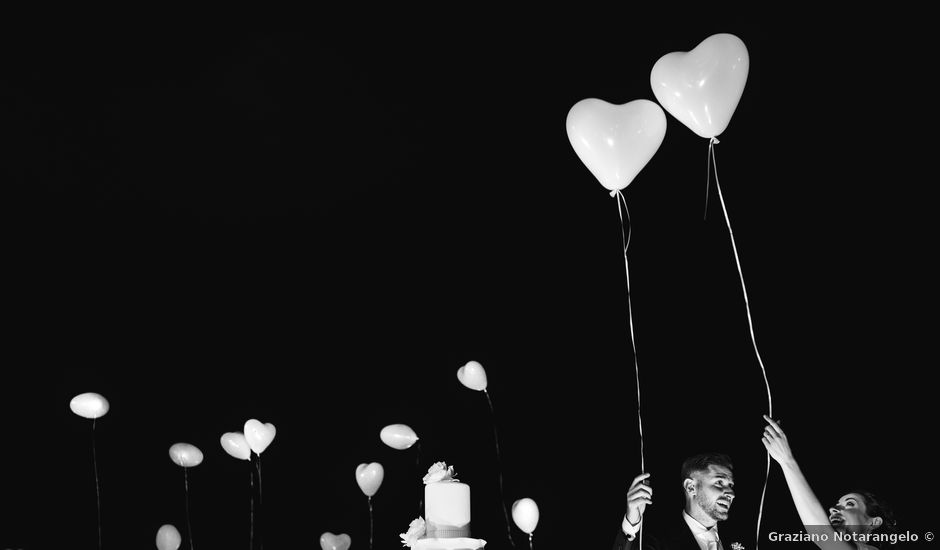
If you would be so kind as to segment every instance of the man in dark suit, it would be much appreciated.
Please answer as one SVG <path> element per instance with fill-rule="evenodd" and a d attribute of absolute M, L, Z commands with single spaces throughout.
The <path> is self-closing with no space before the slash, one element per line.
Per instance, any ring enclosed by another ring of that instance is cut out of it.
<path fill-rule="evenodd" d="M 645 547 L 657 550 L 732 550 L 731 545 L 725 546 L 717 531 L 717 523 L 727 519 L 735 495 L 734 491 L 733 466 L 729 457 L 723 454 L 709 453 L 690 457 L 684 461 L 681 470 L 682 488 L 685 499 L 684 511 L 676 514 L 675 519 L 667 522 L 670 531 L 659 538 L 643 534 Z M 613 550 L 633 550 L 646 506 L 652 505 L 652 488 L 649 483 L 649 473 L 644 473 L 635 478 L 628 492 L 628 507 L 621 528 L 616 537 Z"/>

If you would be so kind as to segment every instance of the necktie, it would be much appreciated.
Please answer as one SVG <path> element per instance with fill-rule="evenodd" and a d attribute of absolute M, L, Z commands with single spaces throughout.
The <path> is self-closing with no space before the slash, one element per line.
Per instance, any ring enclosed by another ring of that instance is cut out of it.
<path fill-rule="evenodd" d="M 718 538 L 717 532 L 714 528 L 710 528 L 704 533 L 704 537 L 707 542 L 707 550 L 722 550 L 722 547 Z"/>

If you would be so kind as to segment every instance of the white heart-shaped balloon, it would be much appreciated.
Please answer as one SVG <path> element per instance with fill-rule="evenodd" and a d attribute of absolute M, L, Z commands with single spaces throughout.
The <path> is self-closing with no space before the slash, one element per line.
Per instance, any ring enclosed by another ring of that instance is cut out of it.
<path fill-rule="evenodd" d="M 243 433 L 237 432 L 229 432 L 222 435 L 220 441 L 222 448 L 230 455 L 238 459 L 245 460 L 250 460 L 251 449 Z"/>
<path fill-rule="evenodd" d="M 478 361 L 470 361 L 458 369 L 457 374 L 458 380 L 465 386 L 473 390 L 482 391 L 487 388 L 487 377 L 483 367 Z"/>
<path fill-rule="evenodd" d="M 82 417 L 90 419 L 95 419 L 103 416 L 109 411 L 109 402 L 102 395 L 92 392 L 78 394 L 70 402 L 70 408 L 72 412 Z"/>
<path fill-rule="evenodd" d="M 176 550 L 180 547 L 181 541 L 181 536 L 178 530 L 172 524 L 165 524 L 158 529 L 156 537 L 156 545 L 159 550 Z"/>
<path fill-rule="evenodd" d="M 276 429 L 274 425 L 270 423 L 264 424 L 255 419 L 249 419 L 244 426 L 244 435 L 251 450 L 260 455 L 270 444 L 273 440 L 276 434 Z"/>
<path fill-rule="evenodd" d="M 656 103 L 644 99 L 636 100 L 620 105 L 615 105 L 599 99 L 590 98 L 579 101 L 569 111 L 566 122 L 567 133 L 570 143 L 580 159 L 602 185 L 612 191 L 621 190 L 628 186 L 655 154 L 663 141 L 666 129 L 666 118 L 662 110 Z"/>
<path fill-rule="evenodd" d="M 364 494 L 368 497 L 373 496 L 378 490 L 384 478 L 384 468 L 380 463 L 374 462 L 370 464 L 361 463 L 356 469 L 356 480 Z"/>
<path fill-rule="evenodd" d="M 539 509 L 535 502 L 530 498 L 524 498 L 515 501 L 512 506 L 511 512 L 514 523 L 524 532 L 528 534 L 532 534 L 536 527 L 539 519 Z"/>
<path fill-rule="evenodd" d="M 404 450 L 410 448 L 418 439 L 418 437 L 412 428 L 404 424 L 392 424 L 383 428 L 380 433 L 380 439 L 388 446 L 398 450 Z"/>
<path fill-rule="evenodd" d="M 330 532 L 324 532 L 320 538 L 320 545 L 322 550 L 349 550 L 351 543 L 351 537 L 347 534 L 343 534 L 335 535 Z"/>
<path fill-rule="evenodd" d="M 170 447 L 169 454 L 172 461 L 178 465 L 184 467 L 193 467 L 199 465 L 203 460 L 203 454 L 196 446 L 186 443 L 176 443 Z"/>
<path fill-rule="evenodd" d="M 720 135 L 727 127 L 743 93 L 749 70 L 749 55 L 743 41 L 731 34 L 722 33 L 710 36 L 689 52 L 672 52 L 661 57 L 652 68 L 650 79 L 653 93 L 664 109 L 702 138 L 710 138 Z"/>

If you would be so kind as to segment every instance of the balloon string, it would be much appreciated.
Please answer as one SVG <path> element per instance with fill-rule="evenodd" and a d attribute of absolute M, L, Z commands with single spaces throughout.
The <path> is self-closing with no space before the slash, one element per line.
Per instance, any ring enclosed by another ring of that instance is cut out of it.
<path fill-rule="evenodd" d="M 533 550 L 533 535 L 531 532 L 529 535 L 529 549 L 532 550 Z"/>
<path fill-rule="evenodd" d="M 713 137 L 709 142 L 709 150 L 715 174 L 716 186 L 729 233 L 740 280 L 747 313 L 747 317 L 750 335 L 755 354 L 761 368 L 767 392 L 768 406 L 768 416 L 773 417 L 772 398 L 768 377 L 757 346 L 746 288 L 730 221 L 723 198 L 718 177 L 717 163 L 713 145 L 719 141 Z M 764 499 L 769 478 L 770 464 L 770 456 L 768 451 L 767 458 L 767 465 L 757 521 L 757 541 L 760 539 L 760 526 L 762 515 Z M 755 550 L 757 550 L 759 542 L 755 542 Z"/>
<path fill-rule="evenodd" d="M 98 469 L 97 465 L 95 432 L 96 418 L 93 418 L 92 431 L 92 439 L 93 461 L 95 474 L 96 490 L 97 513 L 98 527 L 98 549 L 101 550 L 102 546 L 102 533 L 101 522 L 100 499 L 100 487 Z"/>
<path fill-rule="evenodd" d="M 502 465 L 499 446 L 499 438 L 497 428 L 496 416 L 491 399 L 485 387 L 483 391 L 487 399 L 491 413 L 494 432 L 494 438 L 497 457 L 497 463 L 499 487 L 499 494 L 503 509 L 508 538 L 512 547 L 515 548 L 514 542 L 511 535 L 511 530 L 509 522 L 509 515 L 507 510 L 503 493 L 503 486 Z"/>
<path fill-rule="evenodd" d="M 641 405 L 641 397 L 639 373 L 632 314 L 632 305 L 628 259 L 627 254 L 632 234 L 632 225 L 630 221 L 629 210 L 622 192 L 617 190 L 615 199 L 617 200 L 618 212 L 621 224 L 621 232 L 625 265 L 626 285 L 628 304 L 628 314 L 631 346 L 632 346 L 635 370 L 637 395 L 637 411 L 641 466 L 641 473 L 645 471 L 645 459 Z M 643 529 L 641 520 L 639 530 L 639 548 L 643 549 Z M 624 221 L 624 213 L 626 213 L 626 231 Z M 624 205 L 621 210 L 621 201 Z"/>
<path fill-rule="evenodd" d="M 183 468 L 184 474 L 184 481 L 185 503 L 187 526 L 187 531 L 191 550 L 193 550 L 193 541 L 190 518 L 189 502 L 188 481 L 187 468 L 185 467 Z"/>
<path fill-rule="evenodd" d="M 263 502 L 262 487 L 261 457 L 261 456 L 258 453 L 257 458 L 256 465 L 258 477 L 259 511 L 262 507 Z M 263 533 L 259 533 L 260 546 L 261 550 L 263 550 Z M 263 527 L 264 522 L 264 518 L 262 513 L 262 521 L 261 523 Z"/>
<path fill-rule="evenodd" d="M 415 465 L 416 475 L 420 474 L 421 448 L 420 440 L 416 442 L 417 448 L 416 461 Z M 418 513 L 418 517 L 424 517 L 423 504 L 423 485 L 419 485 L 419 496 Z"/>
<path fill-rule="evenodd" d="M 713 152 L 713 145 L 718 141 L 713 137 L 709 142 L 709 146 L 707 156 L 707 171 L 706 182 L 705 205 L 705 210 L 703 216 L 703 220 L 707 219 L 708 204 L 709 194 L 710 178 L 711 174 L 711 164 Z"/>
<path fill-rule="evenodd" d="M 373 509 L 371 500 L 371 496 L 367 497 L 368 501 L 369 510 L 370 524 L 370 531 L 369 546 L 370 550 L 372 549 L 373 545 Z"/>
<path fill-rule="evenodd" d="M 254 548 L 253 542 L 254 534 L 254 500 L 253 496 L 254 490 L 254 472 L 252 468 L 249 469 L 250 479 L 250 536 L 249 543 L 250 541 L 250 546 L 249 550 L 253 550 Z"/>

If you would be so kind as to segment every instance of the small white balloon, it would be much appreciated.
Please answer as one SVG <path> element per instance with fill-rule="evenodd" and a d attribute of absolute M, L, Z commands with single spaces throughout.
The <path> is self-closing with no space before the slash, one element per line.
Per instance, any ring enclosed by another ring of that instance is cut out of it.
<path fill-rule="evenodd" d="M 158 529 L 156 537 L 156 547 L 160 550 L 178 550 L 181 544 L 181 536 L 178 530 L 172 524 L 165 524 Z"/>
<path fill-rule="evenodd" d="M 268 447 L 273 440 L 276 434 L 276 429 L 274 425 L 270 423 L 265 424 L 255 419 L 249 419 L 244 426 L 244 435 L 252 451 L 259 455 Z"/>
<path fill-rule="evenodd" d="M 487 379 L 485 371 L 482 365 L 476 361 L 470 361 L 463 366 L 459 368 L 457 372 L 457 378 L 464 386 L 477 391 L 482 391 L 486 389 L 487 385 Z"/>
<path fill-rule="evenodd" d="M 244 435 L 239 432 L 228 432 L 221 436 L 220 441 L 222 448 L 230 455 L 238 459 L 245 460 L 250 460 L 251 449 Z"/>
<path fill-rule="evenodd" d="M 92 392 L 88 392 L 76 396 L 71 400 L 70 405 L 72 412 L 79 416 L 90 419 L 95 419 L 104 416 L 109 410 L 109 402 L 100 394 Z"/>
<path fill-rule="evenodd" d="M 178 465 L 184 467 L 193 467 L 199 465 L 203 460 L 203 453 L 196 446 L 186 443 L 176 443 L 170 447 L 169 454 L 172 461 Z"/>
<path fill-rule="evenodd" d="M 380 463 L 374 462 L 369 464 L 363 463 L 356 467 L 356 480 L 362 491 L 368 497 L 374 496 L 381 485 L 384 478 L 384 468 Z"/>
<path fill-rule="evenodd" d="M 519 529 L 528 534 L 533 534 L 539 520 L 539 509 L 535 502 L 530 498 L 525 498 L 514 501 L 511 511 L 513 520 Z"/>
<path fill-rule="evenodd" d="M 380 433 L 380 438 L 385 444 L 394 449 L 403 450 L 410 448 L 418 439 L 418 437 L 412 428 L 404 424 L 392 424 L 383 428 Z"/>

